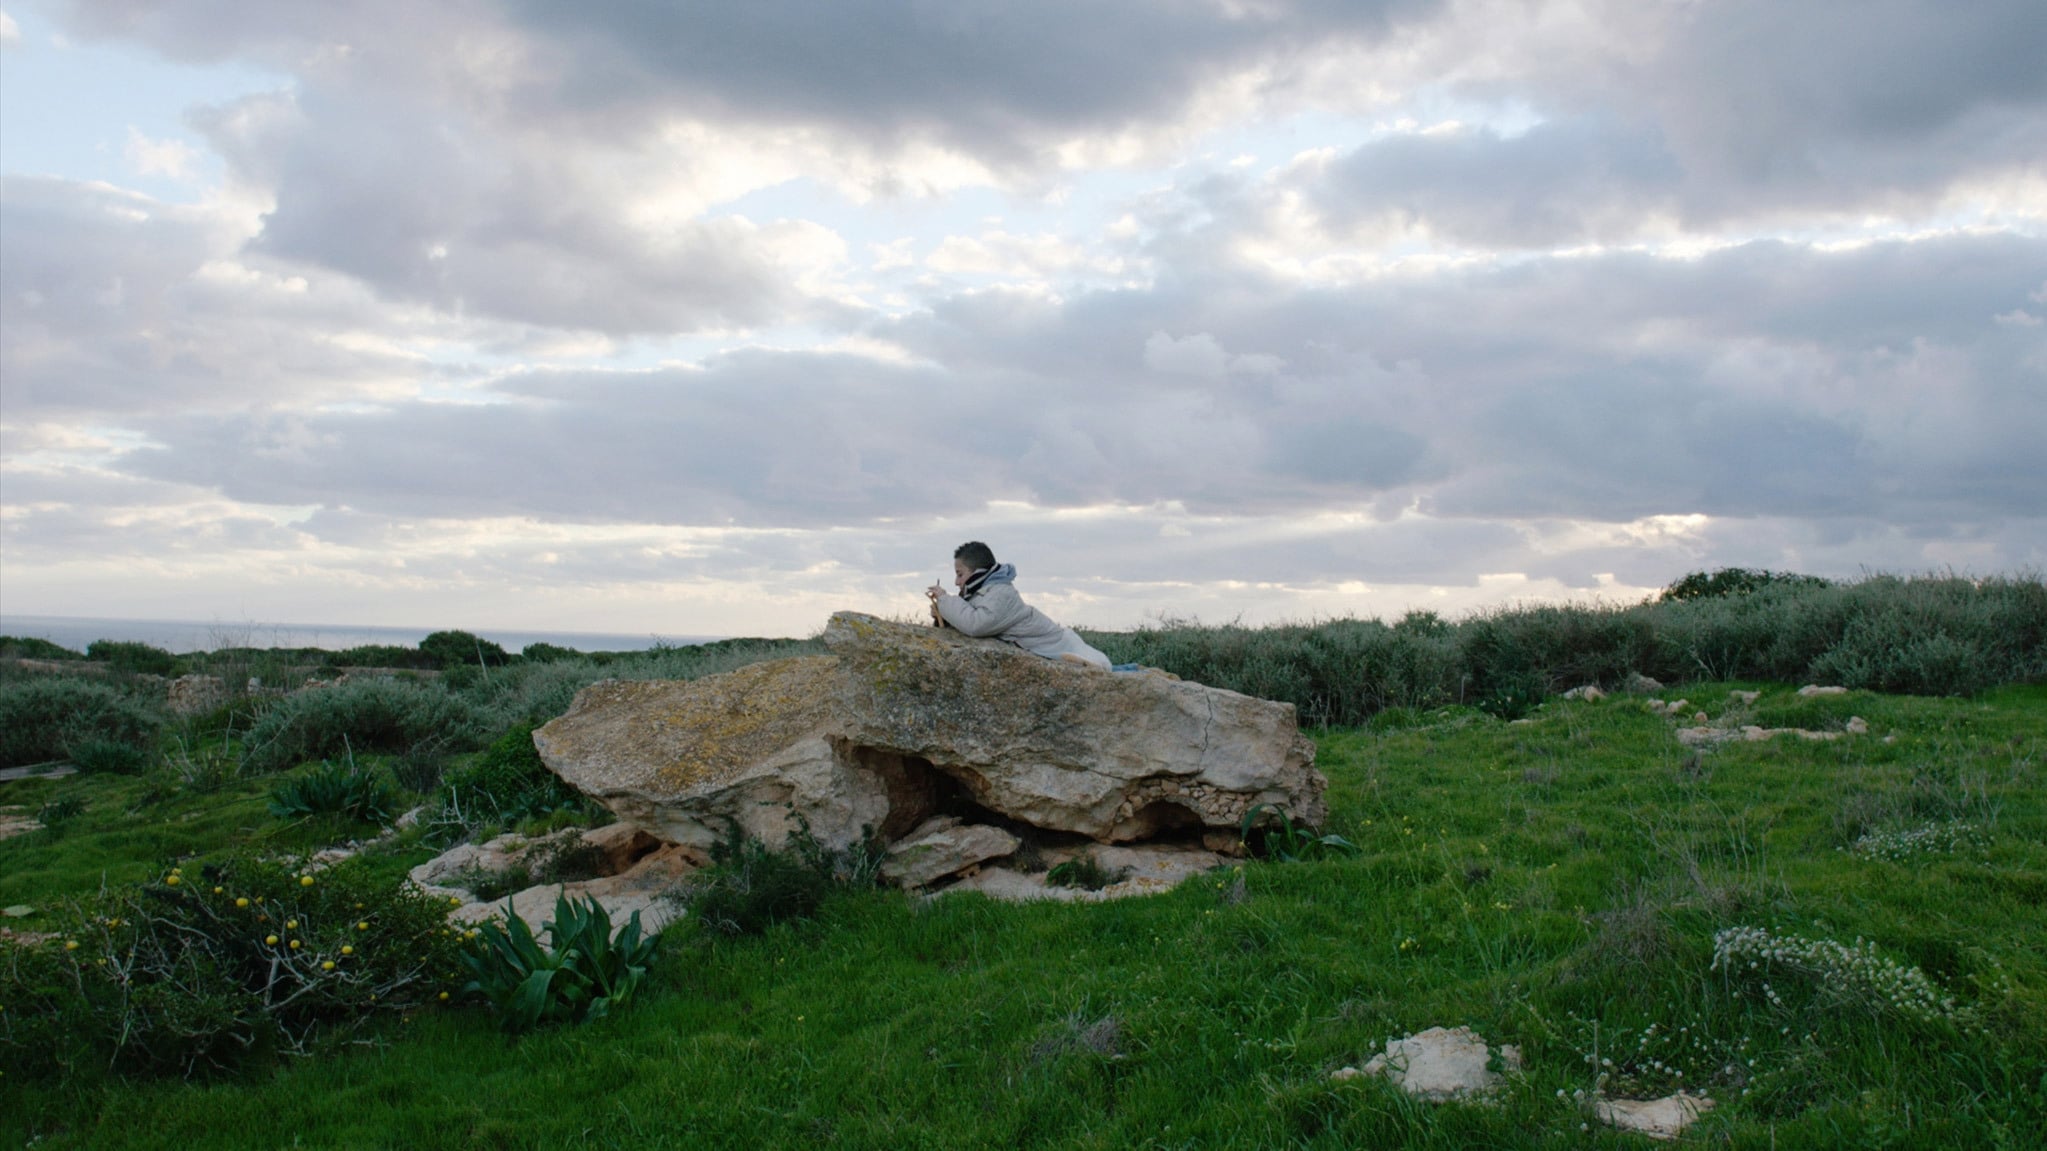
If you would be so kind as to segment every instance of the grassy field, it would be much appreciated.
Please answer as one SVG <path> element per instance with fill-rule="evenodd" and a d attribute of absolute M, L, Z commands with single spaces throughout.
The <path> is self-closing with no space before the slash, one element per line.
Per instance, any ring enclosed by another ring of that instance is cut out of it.
<path fill-rule="evenodd" d="M 477 1007 L 428 1010 L 343 1049 L 229 1082 L 0 1079 L 0 1136 L 39 1147 L 1362 1147 L 1570 1147 L 1643 1145 L 1588 1120 L 1589 1093 L 1652 1096 L 1683 1086 L 1719 1101 L 1687 1140 L 1734 1147 L 2039 1147 L 2047 1115 L 2047 687 L 2009 687 L 1961 700 L 1867 694 L 1801 699 L 1780 685 L 1687 684 L 1681 693 L 1716 720 L 1837 731 L 1861 715 L 1871 731 L 1821 743 L 1787 737 L 1693 752 L 1639 699 L 1548 703 L 1517 725 L 1465 708 L 1383 712 L 1367 727 L 1316 732 L 1335 831 L 1359 845 L 1357 856 L 1312 863 L 1251 862 L 1157 898 L 1094 906 L 994 904 L 969 895 L 925 902 L 886 892 L 845 893 L 810 921 L 733 941 L 671 929 L 647 991 L 615 1018 L 506 1039 Z M 335 829 L 282 825 L 263 811 L 261 783 L 152 797 L 150 777 L 83 776 L 0 785 L 0 803 L 38 806 L 76 796 L 86 807 L 60 830 L 0 842 L 0 903 L 36 904 L 161 872 L 172 857 L 242 840 L 306 847 Z M 1329 1075 L 1424 1027 L 1464 1025 L 1523 1050 L 1527 1068 L 1491 1106 L 1419 1104 L 1374 1079 L 1332 1083 Z M 1715 965 L 1715 935 L 1742 926 L 1767 931 L 1782 959 Z M 403 843 L 376 864 L 395 873 L 430 849 Z M 1751 709 L 1730 699 L 1739 686 L 1766 690 Z"/>

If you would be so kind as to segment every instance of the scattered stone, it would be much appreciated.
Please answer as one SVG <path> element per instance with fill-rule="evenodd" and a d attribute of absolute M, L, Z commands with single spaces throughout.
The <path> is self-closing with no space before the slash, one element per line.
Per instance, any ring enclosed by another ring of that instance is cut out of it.
<path fill-rule="evenodd" d="M 20 806 L 0 807 L 0 840 L 42 829 L 43 825 L 34 817 L 26 814 L 26 808 Z"/>
<path fill-rule="evenodd" d="M 1843 686 L 1823 686 L 1810 684 L 1799 688 L 1797 694 L 1801 697 L 1809 697 L 1839 695 L 1847 694 L 1849 689 Z"/>
<path fill-rule="evenodd" d="M 543 850 L 558 851 L 583 833 L 571 827 L 536 839 L 508 832 L 482 844 L 460 844 L 408 872 L 410 880 L 435 895 L 473 898 L 466 885 L 479 876 L 500 876 L 522 865 Z"/>
<path fill-rule="evenodd" d="M 0 926 L 0 945 L 11 945 L 23 947 L 31 947 L 59 937 L 57 932 L 47 932 L 21 931 L 6 926 Z"/>
<path fill-rule="evenodd" d="M 1562 698 L 1569 700 L 1577 700 L 1587 702 L 1596 702 L 1606 698 L 1606 693 L 1595 685 L 1587 684 L 1564 692 Z"/>
<path fill-rule="evenodd" d="M 1612 1126 L 1660 1140 L 1674 1140 L 1705 1111 L 1712 1109 L 1715 1104 L 1709 1097 L 1681 1093 L 1653 1100 L 1598 1099 L 1594 1101 L 1594 1113 L 1599 1120 Z"/>
<path fill-rule="evenodd" d="M 53 763 L 0 769 L 0 783 L 33 778 L 53 779 L 66 777 L 77 773 L 77 767 L 67 763 Z"/>
<path fill-rule="evenodd" d="M 1732 690 L 1729 697 L 1740 705 L 1753 705 L 1760 697 L 1760 691 L 1752 691 Z"/>
<path fill-rule="evenodd" d="M 939 896 L 972 891 L 1003 902 L 1050 900 L 1069 902 L 1099 902 L 1157 894 L 1225 865 L 1228 861 L 1218 853 L 1183 844 L 1155 843 L 1145 844 L 1096 846 L 1086 849 L 1106 871 L 1123 877 L 1098 890 L 1049 885 L 1044 873 L 1029 874 L 1000 865 L 987 866 L 938 892 Z M 1055 864 L 1080 853 L 1072 849 L 1045 853 L 1048 860 Z"/>
<path fill-rule="evenodd" d="M 1708 721 L 1708 717 L 1707 713 L 1703 711 L 1694 713 L 1693 720 L 1694 724 L 1704 724 Z"/>
<path fill-rule="evenodd" d="M 708 860 L 680 845 L 672 845 L 644 858 L 623 874 L 584 881 L 531 886 L 501 901 L 468 903 L 451 911 L 450 920 L 473 924 L 510 913 L 522 919 L 538 935 L 553 916 L 559 896 L 593 899 L 604 907 L 611 920 L 614 938 L 627 924 L 633 912 L 639 912 L 643 934 L 657 933 L 683 913 L 680 903 L 669 897 L 689 874 Z"/>
<path fill-rule="evenodd" d="M 1016 836 L 1002 829 L 985 825 L 964 825 L 957 817 L 941 816 L 928 819 L 891 847 L 880 869 L 883 876 L 905 887 L 924 887 L 965 871 L 988 860 L 1013 854 L 1022 843 Z"/>
<path fill-rule="evenodd" d="M 580 844 L 596 851 L 601 857 L 601 871 L 607 875 L 623 874 L 640 860 L 662 848 L 661 841 L 638 827 L 620 822 L 582 832 Z"/>
<path fill-rule="evenodd" d="M 168 709 L 174 714 L 184 716 L 212 710 L 227 700 L 227 691 L 224 679 L 218 676 L 199 674 L 188 674 L 168 681 L 166 701 Z"/>
<path fill-rule="evenodd" d="M 1435 1027 L 1408 1038 L 1389 1041 L 1384 1052 L 1371 1058 L 1362 1069 L 1363 1074 L 1385 1076 L 1409 1094 L 1430 1101 L 1484 1098 L 1500 1084 L 1502 1076 L 1489 1068 L 1494 1051 L 1467 1026 L 1450 1029 Z M 1499 1064 L 1509 1072 L 1519 1072 L 1522 1060 L 1517 1046 L 1505 1045 L 1498 1048 Z"/>
<path fill-rule="evenodd" d="M 1638 672 L 1630 672 L 1622 684 L 1621 691 L 1631 694 L 1649 694 L 1662 690 L 1664 685 L 1659 681 Z"/>
<path fill-rule="evenodd" d="M 1868 734 L 1869 726 L 1866 720 L 1858 716 L 1851 716 L 1845 726 L 1845 731 L 1849 734 Z"/>
<path fill-rule="evenodd" d="M 1346 1066 L 1333 1071 L 1329 1076 L 1332 1081 L 1349 1081 L 1364 1078 L 1364 1072 L 1353 1066 Z"/>
<path fill-rule="evenodd" d="M 419 805 L 400 815 L 393 823 L 392 827 L 400 831 L 406 830 L 418 825 L 424 817 L 427 810 L 426 805 Z"/>
<path fill-rule="evenodd" d="M 0 910 L 0 915 L 10 918 L 25 918 L 35 913 L 35 907 L 28 905 L 12 905 Z"/>

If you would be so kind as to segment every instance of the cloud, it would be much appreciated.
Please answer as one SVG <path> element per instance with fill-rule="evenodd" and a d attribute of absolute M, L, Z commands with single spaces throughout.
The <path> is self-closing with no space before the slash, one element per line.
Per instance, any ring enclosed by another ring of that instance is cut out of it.
<path fill-rule="evenodd" d="M 77 0 L 56 10 L 64 28 L 203 66 L 253 63 L 291 83 L 187 112 L 198 150 L 132 133 L 129 170 L 186 180 L 217 153 L 223 180 L 183 207 L 89 180 L 0 177 L 0 459 L 9 601 L 206 602 L 217 586 L 390 619 L 395 602 L 553 615 L 611 602 L 728 613 L 734 631 L 923 586 L 961 538 L 989 537 L 1060 614 L 1114 624 L 1157 610 L 1269 618 L 1361 606 L 1476 605 L 1515 595 L 1625 594 L 1722 561 L 1850 574 L 1862 567 L 2041 563 L 2047 427 L 2047 137 L 2041 22 L 2023 5 L 1554 2 L 1041 5 L 559 6 L 468 0 L 432 5 Z"/>
<path fill-rule="evenodd" d="M 193 166 L 199 159 L 199 152 L 188 143 L 173 139 L 153 140 L 130 125 L 123 156 L 133 171 L 140 175 L 157 175 L 180 181 L 191 181 L 194 177 Z"/>
<path fill-rule="evenodd" d="M 0 206 L 9 224 L 0 234 L 0 294 L 6 321 L 0 328 L 0 390 L 9 424 L 64 417 L 144 418 L 157 411 L 409 392 L 434 371 L 379 337 L 406 330 L 418 320 L 383 308 L 355 285 L 334 275 L 308 280 L 291 269 L 236 257 L 249 228 L 245 217 L 228 206 L 175 207 L 111 187 L 46 178 L 0 176 Z"/>
<path fill-rule="evenodd" d="M 0 11 L 0 49 L 12 48 L 19 44 L 22 38 L 19 26 L 13 17 L 4 11 Z"/>

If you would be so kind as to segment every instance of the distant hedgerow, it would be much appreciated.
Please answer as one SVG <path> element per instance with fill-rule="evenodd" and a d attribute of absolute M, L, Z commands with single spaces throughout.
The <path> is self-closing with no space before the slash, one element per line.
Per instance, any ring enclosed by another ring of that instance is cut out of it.
<path fill-rule="evenodd" d="M 1309 725 L 1359 725 L 1386 709 L 1471 704 L 1511 719 L 1551 694 L 1584 684 L 1618 687 L 1637 674 L 1667 682 L 1707 679 L 1834 683 L 1853 688 L 1920 694 L 1969 694 L 1997 684 L 2047 679 L 2047 587 L 2037 575 L 1989 578 L 1876 576 L 1840 583 L 1795 574 L 1731 570 L 1683 579 L 1660 599 L 1634 604 L 1535 605 L 1494 609 L 1452 624 L 1417 612 L 1394 624 L 1354 619 L 1255 628 L 1171 620 L 1130 633 L 1087 633 L 1114 660 L 1158 667 L 1194 681 L 1294 704 Z"/>

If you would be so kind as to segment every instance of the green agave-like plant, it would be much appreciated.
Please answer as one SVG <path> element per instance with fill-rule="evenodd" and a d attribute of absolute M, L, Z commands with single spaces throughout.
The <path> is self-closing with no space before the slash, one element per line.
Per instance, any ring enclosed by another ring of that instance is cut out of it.
<path fill-rule="evenodd" d="M 473 975 L 463 992 L 483 995 L 500 1012 L 500 1025 L 509 1033 L 521 1033 L 547 1022 L 579 1022 L 600 1018 L 628 1002 L 643 979 L 658 948 L 658 936 L 645 935 L 636 910 L 614 940 L 609 913 L 593 897 L 578 901 L 563 894 L 558 897 L 554 918 L 543 924 L 552 946 L 543 946 L 523 919 L 512 913 L 508 902 L 504 917 L 486 922 L 460 959 Z"/>
<path fill-rule="evenodd" d="M 373 771 L 359 769 L 351 763 L 323 762 L 303 776 L 283 782 L 274 789 L 269 806 L 272 813 L 282 818 L 298 818 L 337 813 L 360 821 L 380 821 L 390 818 L 393 798 L 382 778 Z"/>
<path fill-rule="evenodd" d="M 1352 842 L 1335 833 L 1317 834 L 1312 827 L 1295 824 L 1287 813 L 1270 804 L 1259 804 L 1244 813 L 1240 826 L 1240 838 L 1248 843 L 1254 830 L 1262 830 L 1262 845 L 1269 858 L 1285 862 L 1303 862 L 1338 855 L 1355 855 L 1360 850 Z M 1277 818 L 1277 824 L 1258 828 L 1261 814 L 1269 812 Z"/>

